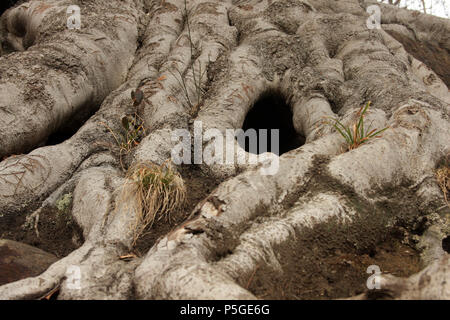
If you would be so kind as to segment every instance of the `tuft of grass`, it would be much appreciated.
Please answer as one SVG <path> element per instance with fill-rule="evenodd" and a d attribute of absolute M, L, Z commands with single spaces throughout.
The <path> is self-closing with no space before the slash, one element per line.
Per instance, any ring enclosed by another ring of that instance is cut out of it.
<path fill-rule="evenodd" d="M 126 175 L 127 181 L 122 200 L 128 200 L 131 196 L 135 198 L 137 206 L 137 218 L 134 228 L 133 247 L 141 236 L 146 228 L 151 227 L 155 221 L 165 218 L 170 220 L 170 214 L 175 210 L 180 208 L 184 203 L 186 196 L 186 189 L 182 178 L 178 172 L 173 169 L 169 161 L 165 161 L 161 166 L 150 162 L 142 162 L 135 165 L 129 169 Z"/>
<path fill-rule="evenodd" d="M 345 140 L 347 147 L 347 151 L 353 150 L 361 145 L 366 142 L 374 138 L 381 138 L 380 134 L 389 128 L 389 127 L 384 128 L 380 130 L 374 129 L 370 130 L 370 126 L 365 130 L 364 118 L 366 113 L 369 109 L 371 103 L 370 100 L 367 104 L 361 107 L 357 114 L 358 118 L 351 126 L 347 126 L 343 124 L 336 118 L 331 118 L 331 124 L 340 134 Z"/>

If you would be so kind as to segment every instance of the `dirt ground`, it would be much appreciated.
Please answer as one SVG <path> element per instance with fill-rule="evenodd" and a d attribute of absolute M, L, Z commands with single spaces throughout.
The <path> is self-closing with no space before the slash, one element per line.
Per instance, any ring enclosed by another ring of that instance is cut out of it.
<path fill-rule="evenodd" d="M 261 299 L 284 299 L 288 300 L 319 299 L 333 299 L 346 298 L 360 294 L 367 290 L 366 281 L 371 274 L 367 274 L 367 268 L 371 265 L 378 265 L 382 273 L 389 273 L 396 276 L 407 277 L 421 270 L 419 252 L 407 245 L 401 243 L 400 239 L 393 237 L 378 245 L 374 251 L 362 254 L 354 252 L 343 252 L 338 250 L 325 256 L 318 252 L 316 256 L 307 260 L 296 257 L 296 263 L 289 263 L 289 265 L 283 265 L 285 276 L 277 276 L 273 273 L 269 273 L 262 270 L 258 276 L 259 268 L 247 281 L 248 289 Z"/>
<path fill-rule="evenodd" d="M 72 220 L 69 214 L 60 212 L 55 208 L 48 207 L 43 209 L 40 215 L 38 226 L 39 235 L 38 237 L 33 226 L 28 227 L 24 227 L 25 220 L 25 216 L 19 216 L 15 218 L 10 218 L 5 221 L 6 223 L 0 224 L 0 239 L 6 239 L 13 240 L 31 245 L 53 254 L 59 258 L 65 257 L 74 250 L 81 246 L 83 242 L 82 231 Z"/>

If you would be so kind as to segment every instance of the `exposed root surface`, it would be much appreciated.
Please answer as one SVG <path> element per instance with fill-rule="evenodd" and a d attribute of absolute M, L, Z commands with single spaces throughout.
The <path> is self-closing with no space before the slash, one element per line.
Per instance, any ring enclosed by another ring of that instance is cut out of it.
<path fill-rule="evenodd" d="M 83 13 L 83 32 L 66 31 L 66 0 L 49 0 L 46 4 L 33 0 L 30 5 L 9 11 L 4 17 L 7 26 L 0 29 L 0 40 L 9 46 L 0 56 L 0 215 L 0 237 L 24 241 L 57 255 L 60 259 L 39 275 L 0 286 L 0 299 L 35 299 L 54 291 L 58 299 L 288 299 L 370 297 L 365 290 L 369 265 L 378 265 L 384 274 L 382 279 L 390 298 L 449 298 L 449 261 L 447 256 L 449 228 L 446 185 L 439 187 L 435 173 L 439 163 L 450 151 L 450 115 L 448 86 L 448 21 L 383 6 L 383 25 L 406 37 L 414 33 L 418 38 L 394 38 L 383 30 L 368 30 L 364 5 L 358 0 L 335 1 L 249 0 L 243 1 L 191 0 L 118 0 L 78 1 Z M 130 185 L 131 177 L 125 170 L 147 162 L 158 167 L 170 159 L 178 142 L 173 139 L 175 131 L 186 136 L 188 158 L 203 150 L 203 162 L 192 156 L 189 164 L 173 165 L 185 182 L 187 200 L 183 207 L 154 223 L 134 245 L 136 224 L 143 207 Z M 241 129 L 280 129 L 280 156 L 271 157 L 276 170 L 268 175 L 265 162 L 241 163 L 232 160 L 251 154 L 232 137 L 226 142 L 225 131 Z M 370 101 L 372 107 L 364 116 L 365 128 L 389 128 L 348 153 L 343 136 L 322 121 L 328 116 L 352 127 L 360 107 Z M 428 267 L 417 273 L 422 267 L 419 252 L 405 244 L 422 243 L 427 235 Z M 70 206 L 56 204 L 68 193 L 74 195 Z M 77 270 L 79 279 L 75 282 L 68 270 Z M 436 47 L 424 48 L 434 36 Z M 219 160 L 229 146 L 236 148 Z M 416 51 L 416 60 L 407 51 Z M 138 124 L 129 117 L 139 116 Z"/>

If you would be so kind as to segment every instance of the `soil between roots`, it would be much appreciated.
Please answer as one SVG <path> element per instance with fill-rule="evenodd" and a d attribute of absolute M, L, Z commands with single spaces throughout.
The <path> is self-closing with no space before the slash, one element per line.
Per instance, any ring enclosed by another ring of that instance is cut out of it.
<path fill-rule="evenodd" d="M 59 258 L 65 257 L 73 251 L 81 246 L 84 241 L 81 230 L 71 218 L 70 212 L 60 212 L 57 208 L 46 207 L 41 210 L 38 224 L 39 238 L 35 231 L 34 226 L 24 227 L 25 219 L 25 215 L 7 218 L 0 226 L 0 239 L 6 239 L 13 240 L 31 245 L 53 254 Z"/>
<path fill-rule="evenodd" d="M 367 291 L 366 282 L 371 274 L 367 273 L 367 268 L 371 265 L 378 265 L 382 273 L 389 273 L 395 276 L 407 277 L 420 271 L 420 256 L 418 251 L 407 245 L 401 243 L 400 239 L 393 236 L 376 247 L 374 251 L 363 254 L 359 254 L 355 252 L 345 252 L 338 250 L 324 257 L 319 252 L 314 256 L 305 255 L 306 259 L 300 255 L 295 255 L 288 266 L 284 266 L 284 276 L 279 276 L 259 268 L 252 277 L 247 279 L 248 289 L 260 299 L 284 299 L 289 300 L 308 299 L 336 299 L 354 296 Z"/>

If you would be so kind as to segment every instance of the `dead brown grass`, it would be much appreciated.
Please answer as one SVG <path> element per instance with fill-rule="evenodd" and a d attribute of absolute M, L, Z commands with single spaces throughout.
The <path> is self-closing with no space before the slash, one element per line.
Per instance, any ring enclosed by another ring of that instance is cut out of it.
<path fill-rule="evenodd" d="M 441 167 L 436 170 L 436 178 L 439 185 L 444 195 L 444 199 L 447 205 L 450 207 L 450 205 L 448 201 L 448 196 L 450 193 L 450 167 L 447 165 Z"/>
<path fill-rule="evenodd" d="M 186 188 L 182 178 L 178 172 L 172 168 L 170 161 L 166 161 L 161 166 L 150 162 L 144 162 L 136 164 L 129 169 L 126 176 L 127 180 L 127 186 L 123 188 L 122 201 L 128 202 L 129 198 L 134 198 L 137 208 L 136 207 L 137 216 L 135 224 L 133 227 L 134 234 L 133 247 L 147 228 L 151 228 L 154 222 L 163 218 L 170 220 L 170 213 L 178 209 L 184 204 L 186 197 Z"/>

